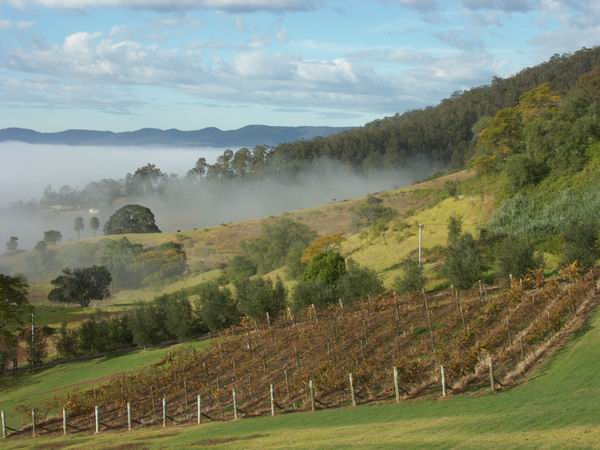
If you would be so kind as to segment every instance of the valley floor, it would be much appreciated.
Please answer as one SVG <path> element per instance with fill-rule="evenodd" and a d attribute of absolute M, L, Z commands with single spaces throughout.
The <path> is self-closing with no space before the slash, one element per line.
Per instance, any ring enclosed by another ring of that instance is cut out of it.
<path fill-rule="evenodd" d="M 101 448 L 122 449 L 163 448 L 167 449 L 192 448 L 288 449 L 331 448 L 587 448 L 600 448 L 600 312 L 596 311 L 588 322 L 571 341 L 540 368 L 535 371 L 526 383 L 509 391 L 479 396 L 458 396 L 444 400 L 413 400 L 400 403 L 340 408 L 316 412 L 284 415 L 273 418 L 243 419 L 235 422 L 169 427 L 165 429 L 72 436 L 65 438 L 10 439 L 2 443 L 4 448 Z"/>

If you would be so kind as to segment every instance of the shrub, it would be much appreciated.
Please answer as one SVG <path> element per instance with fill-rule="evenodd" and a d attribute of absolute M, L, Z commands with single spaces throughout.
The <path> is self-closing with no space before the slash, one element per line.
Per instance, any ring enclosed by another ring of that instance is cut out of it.
<path fill-rule="evenodd" d="M 304 281 L 317 280 L 330 285 L 335 285 L 339 278 L 346 273 L 345 259 L 336 251 L 326 251 L 313 258 L 304 271 L 303 277 Z"/>
<path fill-rule="evenodd" d="M 454 242 L 448 248 L 448 254 L 443 269 L 443 273 L 450 283 L 459 289 L 470 289 L 474 283 L 481 278 L 482 267 L 482 263 L 479 250 L 471 234 L 465 232 Z"/>
<path fill-rule="evenodd" d="M 495 253 L 499 268 L 499 272 L 502 277 L 507 277 L 510 275 L 521 278 L 530 270 L 538 268 L 543 265 L 543 256 L 536 257 L 534 246 L 526 239 L 522 237 L 509 236 L 501 240 L 495 247 Z"/>
<path fill-rule="evenodd" d="M 210 331 L 218 331 L 238 323 L 240 318 L 240 314 L 237 306 L 229 290 L 225 288 L 220 289 L 218 285 L 214 283 L 205 283 L 200 286 L 198 291 L 199 297 L 197 309 L 202 322 Z"/>
<path fill-rule="evenodd" d="M 362 267 L 349 259 L 347 266 L 347 271 L 344 275 L 340 277 L 338 284 L 338 296 L 343 299 L 346 303 L 351 304 L 358 300 L 363 299 L 370 295 L 377 295 L 383 293 L 384 289 L 382 281 L 374 271 L 365 267 Z"/>
<path fill-rule="evenodd" d="M 335 286 L 330 285 L 318 279 L 312 280 L 303 280 L 298 283 L 295 288 L 292 295 L 292 308 L 296 311 L 303 309 L 313 304 L 318 308 L 323 308 L 338 301 L 339 298 Z"/>
<path fill-rule="evenodd" d="M 278 279 L 275 284 L 270 280 L 261 278 L 247 280 L 243 282 L 236 284 L 236 295 L 237 303 L 241 312 L 247 316 L 255 320 L 264 320 L 267 312 L 273 318 L 277 316 L 280 312 L 284 310 L 286 304 L 287 294 L 282 282 Z"/>
<path fill-rule="evenodd" d="M 357 229 L 363 228 L 375 225 L 376 223 L 385 224 L 395 217 L 395 211 L 391 208 L 383 206 L 383 201 L 375 196 L 369 195 L 366 200 L 355 207 L 353 211 L 352 222 L 354 228 Z"/>
<path fill-rule="evenodd" d="M 401 293 L 417 293 L 422 291 L 425 287 L 426 283 L 426 279 L 424 275 L 423 267 L 417 259 L 408 257 L 401 264 L 404 270 L 403 275 L 396 278 L 394 282 L 394 288 Z"/>

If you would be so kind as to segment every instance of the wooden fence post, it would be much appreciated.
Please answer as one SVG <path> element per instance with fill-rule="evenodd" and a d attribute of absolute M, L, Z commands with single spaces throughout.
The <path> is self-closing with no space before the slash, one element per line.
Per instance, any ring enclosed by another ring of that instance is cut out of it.
<path fill-rule="evenodd" d="M 234 416 L 234 420 L 238 420 L 238 416 L 237 411 L 238 413 L 237 407 L 236 392 L 234 388 L 232 391 L 233 408 Z"/>
<path fill-rule="evenodd" d="M 352 406 L 356 406 L 355 389 L 354 391 L 353 377 L 352 373 L 349 373 L 349 377 L 350 389 L 351 396 Z"/>
<path fill-rule="evenodd" d="M 95 434 L 98 434 L 99 432 L 99 424 L 100 426 L 99 419 L 99 408 L 96 404 L 95 409 Z"/>
<path fill-rule="evenodd" d="M 314 388 L 314 384 L 312 378 L 309 382 L 309 392 L 311 408 L 312 411 L 315 411 L 315 403 Z"/>
<path fill-rule="evenodd" d="M 2 438 L 6 438 L 7 437 L 6 426 L 6 422 L 5 415 L 4 411 L 0 411 L 0 419 L 2 431 Z"/>
<path fill-rule="evenodd" d="M 270 398 L 271 412 L 271 416 L 275 416 L 275 410 L 274 391 L 274 387 L 272 383 L 270 385 Z"/>
<path fill-rule="evenodd" d="M 445 373 L 444 367 L 442 364 L 440 367 L 441 376 L 442 392 L 442 396 L 446 397 L 446 392 Z"/>
<path fill-rule="evenodd" d="M 67 435 L 67 418 L 66 409 L 63 408 L 62 412 L 63 424 L 62 423 L 63 429 L 63 435 Z"/>
<path fill-rule="evenodd" d="M 31 410 L 32 422 L 32 436 L 35 437 L 36 435 L 36 420 L 35 409 L 33 409 Z"/>
<path fill-rule="evenodd" d="M 166 396 L 163 396 L 162 403 L 162 407 L 163 411 L 162 416 L 163 424 L 163 428 L 167 427 L 166 426 L 167 420 L 167 407 Z"/>
<path fill-rule="evenodd" d="M 400 402 L 400 395 L 398 373 L 398 368 L 394 366 L 393 371 L 394 385 L 396 402 Z"/>
<path fill-rule="evenodd" d="M 132 427 L 132 419 L 131 410 L 131 406 L 130 402 L 127 402 L 127 419 L 128 431 L 131 431 Z"/>
<path fill-rule="evenodd" d="M 493 370 L 493 364 L 491 356 L 489 359 L 489 370 L 490 388 L 493 393 L 495 390 L 495 384 Z"/>
<path fill-rule="evenodd" d="M 197 423 L 200 424 L 201 422 L 201 396 L 199 393 L 197 396 Z"/>
<path fill-rule="evenodd" d="M 271 328 L 271 322 L 269 312 L 266 312 L 266 316 L 268 327 Z"/>

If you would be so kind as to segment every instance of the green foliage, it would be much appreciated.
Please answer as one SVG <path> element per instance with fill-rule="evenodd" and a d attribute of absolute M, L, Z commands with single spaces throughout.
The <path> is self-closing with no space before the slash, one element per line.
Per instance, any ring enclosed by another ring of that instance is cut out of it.
<path fill-rule="evenodd" d="M 404 270 L 402 275 L 395 279 L 394 284 L 394 288 L 400 293 L 419 293 L 425 288 L 426 280 L 422 264 L 420 264 L 418 260 L 414 258 L 408 257 L 401 263 Z"/>
<path fill-rule="evenodd" d="M 262 236 L 256 240 L 242 242 L 242 247 L 249 257 L 255 264 L 259 273 L 267 273 L 285 264 L 287 256 L 293 247 L 296 252 L 298 247 L 305 248 L 315 237 L 315 233 L 306 225 L 296 222 L 291 219 L 286 217 L 282 217 L 263 225 Z"/>
<path fill-rule="evenodd" d="M 340 277 L 337 286 L 338 296 L 343 299 L 346 304 L 351 304 L 358 300 L 362 300 L 370 296 L 382 294 L 384 290 L 383 284 L 376 272 L 368 268 L 360 266 L 352 260 L 348 260 L 346 273 Z"/>
<path fill-rule="evenodd" d="M 494 248 L 494 252 L 499 268 L 499 275 L 506 278 L 511 275 L 517 278 L 521 278 L 530 270 L 539 268 L 543 266 L 543 255 L 536 256 L 534 246 L 526 238 L 515 236 L 507 236 L 498 243 Z"/>
<path fill-rule="evenodd" d="M 48 295 L 48 299 L 53 302 L 70 303 L 78 303 L 82 306 L 88 306 L 91 300 L 102 300 L 110 295 L 109 287 L 112 280 L 110 272 L 104 266 L 94 266 L 92 267 L 71 269 L 67 268 L 63 270 L 63 274 L 51 281 L 53 288 Z"/>
<path fill-rule="evenodd" d="M 284 310 L 286 304 L 287 292 L 280 279 L 274 284 L 271 280 L 267 280 L 262 278 L 256 278 L 246 280 L 236 284 L 236 298 L 240 311 L 247 316 L 255 320 L 265 320 L 266 313 L 269 313 L 270 317 L 274 318 Z"/>
<path fill-rule="evenodd" d="M 220 288 L 216 283 L 206 283 L 201 285 L 198 291 L 199 298 L 197 308 L 202 322 L 210 331 L 218 331 L 238 323 L 240 319 L 240 313 L 229 289 L 225 288 Z"/>
<path fill-rule="evenodd" d="M 326 284 L 335 285 L 340 278 L 346 273 L 346 268 L 345 259 L 336 251 L 330 250 L 321 253 L 313 258 L 304 271 L 303 278 L 304 281 L 320 281 Z"/>
<path fill-rule="evenodd" d="M 563 264 L 569 264 L 576 261 L 582 269 L 586 269 L 592 267 L 600 256 L 600 248 L 599 229 L 598 222 L 573 222 L 566 227 L 563 235 L 564 245 L 562 259 Z"/>
<path fill-rule="evenodd" d="M 383 206 L 383 201 L 375 196 L 369 195 L 365 201 L 355 207 L 353 211 L 352 222 L 354 228 L 359 229 L 379 224 L 379 226 L 388 222 L 395 217 L 395 211 L 391 208 Z"/>
<path fill-rule="evenodd" d="M 511 188 L 515 193 L 528 186 L 538 184 L 548 173 L 548 168 L 543 161 L 535 161 L 530 155 L 519 154 L 508 157 L 506 164 L 506 170 Z"/>
<path fill-rule="evenodd" d="M 295 288 L 292 295 L 292 307 L 295 312 L 308 307 L 313 304 L 318 308 L 323 308 L 338 301 L 339 297 L 338 297 L 336 287 L 328 284 L 320 280 L 317 279 L 313 280 L 303 280 L 298 283 Z"/>
<path fill-rule="evenodd" d="M 62 322 L 58 334 L 56 342 L 56 350 L 60 358 L 67 359 L 71 359 L 78 356 L 78 348 L 77 333 L 72 330 L 68 328 L 67 322 Z"/>
<path fill-rule="evenodd" d="M 47 244 L 54 245 L 58 244 L 62 239 L 62 233 L 56 230 L 48 230 L 44 232 L 44 237 L 43 239 Z"/>
<path fill-rule="evenodd" d="M 25 345 L 25 349 L 27 356 L 27 360 L 30 367 L 35 367 L 43 363 L 47 356 L 48 352 L 48 347 L 47 336 L 48 330 L 43 327 L 39 327 L 35 328 L 32 337 L 32 328 L 27 327 L 24 334 Z"/>
<path fill-rule="evenodd" d="M 287 276 L 291 279 L 298 279 L 303 275 L 306 265 L 302 260 L 305 250 L 305 246 L 302 242 L 297 242 L 291 246 L 286 256 L 285 263 L 287 270 Z"/>
<path fill-rule="evenodd" d="M 0 274 L 0 334 L 4 334 L 10 325 L 18 325 L 22 324 L 26 314 L 30 311 L 30 306 L 28 300 L 28 291 L 29 287 L 25 279 L 20 276 L 11 276 Z"/>
<path fill-rule="evenodd" d="M 342 299 L 349 304 L 364 299 L 370 295 L 376 295 L 383 292 L 383 284 L 375 272 L 367 268 L 361 267 L 353 261 L 346 262 L 340 254 L 330 249 L 313 258 L 307 267 L 302 279 L 296 286 L 292 295 L 292 306 L 296 311 L 313 304 L 319 309 L 335 303 Z"/>
<path fill-rule="evenodd" d="M 229 263 L 226 269 L 226 277 L 229 282 L 236 284 L 246 280 L 257 273 L 257 268 L 253 261 L 249 257 L 245 256 L 234 256 Z"/>
<path fill-rule="evenodd" d="M 135 205 L 126 205 L 115 212 L 104 225 L 104 234 L 108 235 L 132 233 L 159 233 L 160 230 L 155 223 L 155 219 L 154 215 L 150 209 L 142 206 L 133 204 Z"/>
<path fill-rule="evenodd" d="M 459 289 L 469 289 L 475 282 L 481 278 L 482 270 L 482 259 L 476 243 L 471 234 L 467 233 L 461 233 L 461 229 L 457 218 L 450 219 L 449 225 L 447 257 L 443 269 L 443 273 L 450 283 Z"/>

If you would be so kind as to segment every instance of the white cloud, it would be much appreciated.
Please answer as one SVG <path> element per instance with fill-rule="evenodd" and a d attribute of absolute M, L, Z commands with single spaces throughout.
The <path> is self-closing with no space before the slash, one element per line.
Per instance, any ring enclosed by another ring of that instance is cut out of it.
<path fill-rule="evenodd" d="M 213 9 L 234 12 L 244 12 L 267 11 L 277 12 L 294 11 L 303 11 L 315 9 L 321 4 L 321 0 L 16 0 L 17 5 L 28 4 L 38 4 L 49 8 L 68 9 L 113 8 L 147 9 L 161 11 L 168 11 L 202 9 Z"/>

